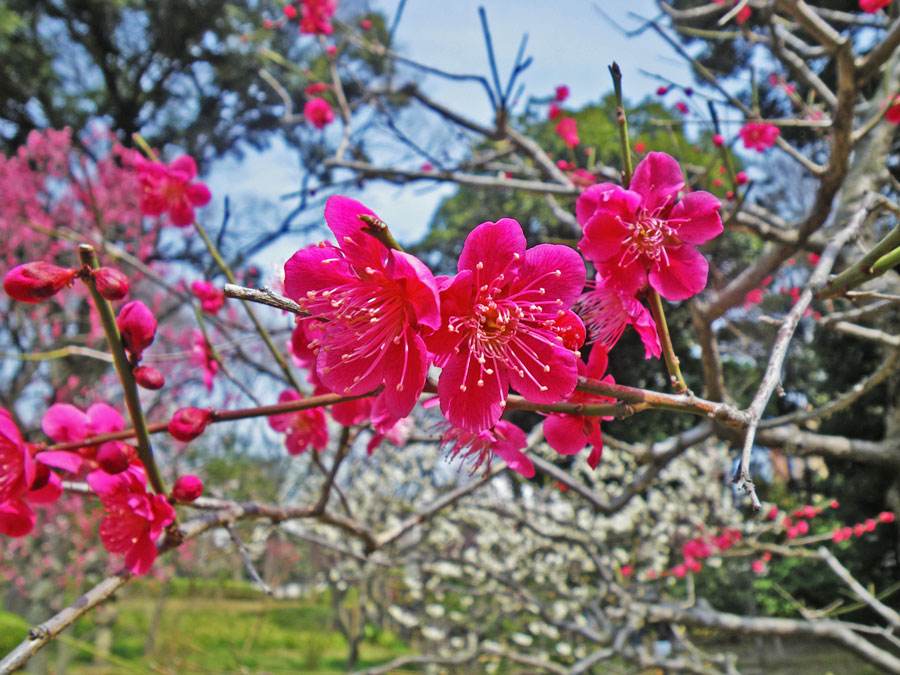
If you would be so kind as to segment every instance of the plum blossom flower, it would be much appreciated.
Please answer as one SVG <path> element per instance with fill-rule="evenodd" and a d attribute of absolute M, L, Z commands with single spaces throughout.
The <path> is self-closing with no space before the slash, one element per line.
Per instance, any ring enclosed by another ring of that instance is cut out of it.
<path fill-rule="evenodd" d="M 555 126 L 555 131 L 567 146 L 573 148 L 580 144 L 580 140 L 577 134 L 577 123 L 574 118 L 562 117 Z"/>
<path fill-rule="evenodd" d="M 330 105 L 326 100 L 320 97 L 309 99 L 304 106 L 303 113 L 306 120 L 318 129 L 322 129 L 334 120 L 334 114 Z"/>
<path fill-rule="evenodd" d="M 61 480 L 41 460 L 35 461 L 33 455 L 36 448 L 24 442 L 18 428 L 7 410 L 0 408 L 0 533 L 12 537 L 23 537 L 32 531 L 35 521 L 35 514 L 27 502 L 40 504 L 54 502 L 62 493 Z"/>
<path fill-rule="evenodd" d="M 301 10 L 300 30 L 301 34 L 316 34 L 331 35 L 333 31 L 333 27 L 328 20 L 335 13 L 337 6 L 337 0 L 303 0 Z"/>
<path fill-rule="evenodd" d="M 385 388 L 378 396 L 396 419 L 408 416 L 423 390 L 430 357 L 420 334 L 429 333 L 441 326 L 437 287 L 431 271 L 413 256 L 387 247 L 365 231 L 361 216 L 378 219 L 373 212 L 355 200 L 335 195 L 328 200 L 325 211 L 326 222 L 339 241 L 339 246 L 324 242 L 297 252 L 285 265 L 285 292 L 314 317 L 327 319 L 324 330 L 309 344 L 316 354 L 316 372 L 323 384 L 336 393 L 351 395 L 367 393 L 383 384 Z"/>
<path fill-rule="evenodd" d="M 272 415 L 268 417 L 269 426 L 276 431 L 287 434 L 286 443 L 288 451 L 291 455 L 299 455 L 306 451 L 310 445 L 317 450 L 324 450 L 328 442 L 328 433 L 326 416 L 321 408 L 310 408 L 310 409 Z M 279 404 L 302 399 L 301 395 L 297 392 L 292 390 L 284 390 L 279 397 Z"/>
<path fill-rule="evenodd" d="M 777 126 L 765 123 L 747 122 L 739 131 L 739 135 L 743 141 L 744 147 L 750 149 L 754 149 L 758 152 L 763 152 L 774 145 L 775 139 L 779 136 L 780 132 Z"/>
<path fill-rule="evenodd" d="M 565 85 L 561 85 L 555 88 L 555 99 L 557 102 L 561 102 L 565 101 L 568 97 L 570 92 L 569 87 Z"/>
<path fill-rule="evenodd" d="M 92 436 L 122 431 L 125 427 L 124 419 L 116 409 L 105 403 L 94 403 L 84 411 L 71 404 L 59 403 L 51 405 L 44 415 L 41 425 L 43 431 L 50 439 L 58 443 L 76 443 Z M 86 446 L 78 448 L 74 452 L 60 451 L 43 451 L 38 456 L 39 460 L 52 466 L 72 472 L 77 472 L 83 469 L 91 471 L 99 469 L 112 473 L 124 469 L 123 465 L 135 460 L 136 453 L 134 447 L 115 440 L 99 446 Z"/>
<path fill-rule="evenodd" d="M 602 456 L 603 444 L 600 421 L 614 419 L 610 417 L 602 417 L 557 413 L 552 413 L 544 419 L 543 430 L 547 443 L 561 455 L 575 455 L 587 445 L 591 445 L 592 449 L 588 458 L 589 465 L 595 469 Z M 615 383 L 611 375 L 604 376 L 608 363 L 607 351 L 600 345 L 596 345 L 591 352 L 587 364 L 579 360 L 578 365 L 579 375 L 609 383 Z M 575 391 L 567 400 L 583 404 L 614 403 L 615 399 L 585 392 Z"/>
<path fill-rule="evenodd" d="M 464 462 L 471 462 L 471 473 L 475 472 L 481 464 L 486 464 L 486 472 L 490 471 L 491 458 L 496 454 L 512 469 L 527 478 L 532 478 L 535 474 L 534 465 L 522 450 L 527 446 L 527 437 L 519 427 L 505 420 L 500 420 L 490 428 L 474 433 L 451 424 L 443 433 L 439 448 L 449 447 L 448 462 L 462 455 Z"/>
<path fill-rule="evenodd" d="M 194 281 L 191 285 L 191 291 L 194 296 L 200 300 L 202 310 L 211 314 L 215 314 L 224 306 L 225 300 L 224 292 L 213 284 L 205 281 Z"/>
<path fill-rule="evenodd" d="M 157 556 L 156 541 L 162 533 L 163 529 L 174 521 L 175 513 L 164 495 L 148 494 L 146 490 L 146 476 L 140 463 L 134 463 L 126 471 L 113 475 L 102 472 L 92 472 L 87 479 L 90 486 L 100 499 L 106 511 L 99 528 L 100 539 L 107 552 L 125 555 L 125 565 L 133 574 L 142 575 L 149 571 Z"/>
<path fill-rule="evenodd" d="M 860 9 L 867 13 L 874 13 L 890 4 L 891 0 L 859 0 Z"/>
<path fill-rule="evenodd" d="M 458 275 L 442 281 L 441 300 L 442 328 L 429 338 L 429 348 L 435 353 L 435 363 L 443 368 L 438 385 L 441 411 L 450 423 L 471 432 L 489 429 L 497 423 L 505 406 L 510 385 L 533 402 L 547 403 L 559 401 L 573 391 L 577 378 L 576 352 L 564 344 L 564 338 L 557 331 L 560 322 L 582 323 L 569 309 L 583 288 L 585 280 L 584 263 L 574 250 L 562 245 L 540 245 L 526 251 L 526 240 L 518 221 L 506 218 L 479 225 L 468 235 L 458 262 Z"/>
<path fill-rule="evenodd" d="M 654 357 L 659 358 L 661 354 L 661 346 L 655 322 L 651 314 L 634 296 L 606 286 L 601 276 L 597 278 L 595 288 L 583 294 L 578 300 L 575 306 L 575 311 L 582 319 L 589 332 L 591 342 L 598 342 L 608 353 L 618 341 L 627 326 L 632 325 L 638 333 L 644 345 L 646 358 Z"/>
<path fill-rule="evenodd" d="M 607 183 L 591 186 L 580 195 L 576 204 L 576 216 L 584 235 L 578 245 L 585 257 L 593 261 L 609 287 L 633 295 L 649 285 L 670 301 L 684 300 L 698 293 L 707 285 L 708 263 L 694 247 L 718 235 L 723 229 L 718 210 L 721 204 L 711 193 L 695 190 L 676 203 L 677 196 L 684 186 L 684 178 L 678 163 L 666 153 L 650 152 L 636 167 L 629 189 Z"/>
<path fill-rule="evenodd" d="M 180 227 L 189 226 L 194 220 L 194 209 L 206 205 L 211 200 L 211 194 L 205 183 L 193 182 L 197 175 L 197 165 L 192 157 L 185 155 L 176 159 L 168 166 L 160 162 L 147 160 L 135 152 L 132 156 L 132 161 L 139 175 L 139 180 L 143 190 L 141 201 L 141 212 L 148 216 L 159 216 L 166 213 L 173 224 Z"/>
<path fill-rule="evenodd" d="M 559 119 L 562 115 L 562 110 L 556 102 L 551 102 L 548 108 L 548 117 L 551 121 L 555 121 Z"/>
<path fill-rule="evenodd" d="M 53 296 L 63 288 L 72 283 L 79 270 L 62 268 L 42 261 L 36 261 L 19 265 L 8 271 L 4 278 L 3 285 L 4 290 L 8 296 L 17 301 L 32 304 L 37 304 Z"/>

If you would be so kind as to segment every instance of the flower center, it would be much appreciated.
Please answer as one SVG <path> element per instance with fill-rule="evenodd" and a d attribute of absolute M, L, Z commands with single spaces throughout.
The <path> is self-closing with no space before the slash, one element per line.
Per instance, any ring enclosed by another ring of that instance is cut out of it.
<path fill-rule="evenodd" d="M 623 242 L 624 248 L 619 266 L 628 266 L 643 257 L 655 262 L 661 262 L 668 265 L 668 258 L 665 247 L 671 245 L 676 245 L 681 243 L 677 236 L 677 226 L 681 222 L 659 217 L 659 212 L 649 213 L 641 208 L 637 213 L 635 223 L 624 223 L 631 230 Z"/>

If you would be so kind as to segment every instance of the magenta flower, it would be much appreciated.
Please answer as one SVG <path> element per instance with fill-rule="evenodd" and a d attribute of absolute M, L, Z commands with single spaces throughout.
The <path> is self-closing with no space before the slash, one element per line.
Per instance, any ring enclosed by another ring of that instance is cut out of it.
<path fill-rule="evenodd" d="M 721 204 L 712 194 L 695 190 L 676 203 L 677 195 L 684 187 L 683 175 L 677 162 L 666 153 L 650 152 L 636 167 L 629 189 L 607 183 L 591 186 L 580 195 L 576 204 L 576 217 L 584 232 L 579 247 L 586 258 L 593 261 L 609 286 L 633 296 L 649 285 L 670 301 L 683 300 L 698 293 L 707 285 L 708 263 L 694 247 L 718 235 L 723 229 L 718 210 Z"/>
<path fill-rule="evenodd" d="M 357 201 L 336 195 L 328 200 L 325 211 L 326 222 L 339 241 L 339 247 L 325 242 L 297 252 L 285 265 L 285 292 L 315 317 L 327 319 L 324 330 L 311 344 L 316 354 L 316 370 L 321 381 L 334 392 L 347 395 L 365 394 L 384 384 L 384 390 L 379 396 L 396 419 L 408 416 L 423 390 L 430 357 L 420 334 L 430 333 L 441 325 L 437 288 L 433 275 L 423 263 L 411 255 L 388 248 L 364 231 L 360 215 L 378 217 Z"/>
<path fill-rule="evenodd" d="M 164 495 L 148 494 L 146 490 L 146 477 L 142 466 L 135 462 L 126 471 L 112 475 L 100 471 L 90 473 L 87 479 L 90 486 L 99 497 L 106 511 L 99 528 L 99 535 L 105 549 L 111 553 L 125 555 L 125 567 L 135 574 L 141 575 L 150 570 L 157 556 L 156 540 L 160 537 L 164 528 L 174 521 L 175 513 Z"/>
<path fill-rule="evenodd" d="M 540 245 L 526 251 L 526 241 L 519 223 L 509 218 L 480 224 L 467 236 L 458 264 L 458 275 L 442 281 L 441 300 L 442 327 L 429 340 L 429 348 L 435 353 L 435 363 L 443 368 L 438 385 L 441 411 L 451 424 L 475 433 L 495 426 L 505 406 L 510 385 L 533 402 L 546 403 L 559 401 L 573 391 L 577 379 L 576 352 L 565 345 L 557 329 L 560 321 L 582 322 L 568 310 L 583 289 L 585 278 L 584 263 L 574 250 L 563 245 Z"/>
<path fill-rule="evenodd" d="M 577 122 L 574 118 L 562 117 L 557 123 L 555 127 L 555 131 L 558 135 L 568 147 L 573 148 L 580 144 L 580 140 L 577 133 Z"/>
<path fill-rule="evenodd" d="M 301 12 L 300 29 L 301 34 L 314 34 L 331 35 L 333 31 L 333 27 L 328 20 L 334 15 L 337 7 L 337 0 L 302 0 Z"/>
<path fill-rule="evenodd" d="M 570 92 L 569 87 L 565 85 L 561 85 L 555 88 L 555 99 L 557 102 L 561 102 L 565 101 L 568 97 Z"/>
<path fill-rule="evenodd" d="M 742 138 L 745 148 L 754 149 L 758 152 L 763 152 L 774 145 L 776 138 L 780 135 L 780 130 L 775 125 L 763 123 L 747 122 L 739 131 L 739 136 Z"/>
<path fill-rule="evenodd" d="M 860 9 L 867 13 L 874 13 L 883 8 L 888 6 L 891 0 L 859 0 Z"/>
<path fill-rule="evenodd" d="M 141 202 L 141 212 L 148 216 L 158 216 L 167 213 L 172 223 L 180 227 L 189 226 L 194 220 L 194 208 L 207 205 L 211 198 L 210 191 L 204 183 L 192 182 L 197 175 L 197 167 L 193 158 L 187 155 L 179 157 L 168 166 L 160 162 L 147 160 L 135 152 L 132 157 L 143 191 Z"/>
<path fill-rule="evenodd" d="M 225 300 L 224 292 L 213 284 L 205 281 L 196 281 L 191 284 L 191 291 L 194 296 L 200 300 L 202 310 L 211 314 L 215 314 L 224 306 Z"/>
<path fill-rule="evenodd" d="M 49 407 L 42 420 L 42 430 L 52 440 L 58 443 L 70 443 L 82 441 L 88 437 L 120 431 L 125 428 L 124 420 L 119 412 L 105 403 L 95 403 L 83 412 L 74 405 L 57 403 Z M 80 448 L 75 452 L 57 451 L 43 451 L 38 456 L 38 460 L 51 466 L 75 473 L 83 469 L 91 471 L 99 468 L 110 473 L 123 470 L 123 466 L 135 458 L 135 451 L 133 447 L 121 442 L 115 441 L 98 446 L 87 446 Z"/>
<path fill-rule="evenodd" d="M 587 292 L 578 299 L 575 310 L 582 319 L 590 334 L 590 341 L 599 343 L 607 352 L 613 348 L 628 325 L 633 326 L 638 333 L 645 347 L 645 358 L 660 357 L 661 347 L 656 325 L 650 312 L 633 296 L 608 287 L 599 276 L 594 289 Z"/>
<path fill-rule="evenodd" d="M 318 129 L 322 129 L 334 120 L 334 114 L 329 103 L 323 98 L 318 97 L 308 100 L 304 106 L 303 113 L 306 120 Z"/>
<path fill-rule="evenodd" d="M 7 410 L 0 408 L 0 533 L 12 537 L 22 537 L 31 532 L 35 523 L 35 514 L 27 502 L 40 504 L 55 502 L 62 493 L 61 480 L 38 458 L 37 463 L 33 457 L 35 448 L 24 442 L 18 428 Z"/>
<path fill-rule="evenodd" d="M 182 475 L 175 482 L 172 491 L 172 496 L 178 503 L 191 503 L 201 496 L 203 491 L 203 483 L 196 475 Z"/>
<path fill-rule="evenodd" d="M 591 445 L 592 449 L 587 462 L 595 469 L 601 459 L 603 448 L 603 441 L 600 424 L 601 420 L 609 420 L 614 418 L 557 413 L 553 413 L 545 418 L 543 425 L 544 436 L 551 448 L 563 455 L 575 455 L 587 445 Z M 615 383 L 611 375 L 604 376 L 608 363 L 607 351 L 600 345 L 596 345 L 591 352 L 587 364 L 579 360 L 579 374 L 592 379 L 602 379 L 602 382 Z M 614 403 L 616 399 L 575 390 L 567 400 L 583 404 Z"/>
<path fill-rule="evenodd" d="M 327 421 L 324 411 L 319 407 L 310 409 L 272 415 L 268 417 L 269 424 L 274 430 L 287 434 L 286 444 L 289 454 L 298 455 L 306 451 L 310 445 L 317 450 L 324 450 L 327 445 L 328 439 Z M 279 403 L 303 399 L 300 394 L 292 390 L 284 390 L 279 397 Z"/>
<path fill-rule="evenodd" d="M 496 454 L 512 469 L 527 478 L 532 478 L 535 474 L 534 465 L 522 450 L 527 446 L 527 437 L 521 429 L 508 421 L 500 420 L 491 428 L 474 433 L 452 425 L 444 432 L 439 447 L 449 446 L 448 461 L 462 456 L 464 462 L 468 461 L 472 464 L 471 473 L 475 472 L 481 464 L 486 464 L 486 472 L 490 470 L 491 459 Z"/>
<path fill-rule="evenodd" d="M 213 387 L 213 381 L 220 368 L 220 364 L 215 358 L 206 338 L 202 332 L 198 330 L 193 330 L 193 338 L 192 355 L 190 361 L 191 365 L 202 368 L 202 375 L 204 384 L 208 391 L 212 391 Z"/>

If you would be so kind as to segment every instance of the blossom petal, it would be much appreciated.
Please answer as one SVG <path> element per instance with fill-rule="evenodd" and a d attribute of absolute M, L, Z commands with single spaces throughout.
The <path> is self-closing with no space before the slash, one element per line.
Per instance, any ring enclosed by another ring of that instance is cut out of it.
<path fill-rule="evenodd" d="M 46 484 L 42 487 L 35 490 L 31 490 L 24 496 L 29 502 L 37 504 L 47 504 L 56 502 L 62 494 L 62 482 L 58 475 L 50 471 L 49 479 Z"/>
<path fill-rule="evenodd" d="M 350 274 L 348 266 L 339 250 L 330 243 L 319 246 L 314 245 L 297 251 L 285 264 L 285 277 L 284 286 L 286 294 L 292 299 L 302 302 L 308 292 L 315 292 L 332 289 L 354 279 Z"/>
<path fill-rule="evenodd" d="M 595 262 L 618 261 L 623 251 L 623 242 L 629 238 L 631 231 L 627 224 L 635 222 L 637 210 L 641 202 L 641 196 L 632 191 L 619 188 L 603 192 L 599 197 L 597 208 L 583 223 L 583 237 L 577 246 L 586 258 Z"/>
<path fill-rule="evenodd" d="M 34 513 L 30 507 L 23 501 L 19 499 L 14 499 L 0 503 L 0 533 L 10 537 L 16 538 L 25 536 L 31 532 L 34 526 L 36 518 Z"/>
<path fill-rule="evenodd" d="M 423 390 L 429 365 L 428 352 L 422 338 L 409 326 L 399 341 L 390 345 L 384 360 L 383 368 L 385 385 L 384 394 L 384 402 L 390 414 L 398 418 L 406 417 L 411 412 Z"/>
<path fill-rule="evenodd" d="M 64 451 L 48 451 L 39 452 L 34 458 L 39 462 L 44 465 L 64 470 L 73 473 L 77 473 L 81 469 L 83 462 L 81 456 L 75 453 Z"/>
<path fill-rule="evenodd" d="M 686 244 L 667 248 L 668 264 L 664 266 L 656 264 L 649 272 L 649 284 L 659 292 L 661 296 L 671 301 L 677 301 L 684 300 L 702 291 L 706 286 L 708 271 L 708 264 L 704 257 L 692 246 Z"/>
<path fill-rule="evenodd" d="M 88 436 L 91 425 L 91 420 L 86 414 L 73 405 L 62 403 L 50 405 L 42 420 L 42 431 L 55 442 L 62 443 L 80 441 Z"/>
<path fill-rule="evenodd" d="M 581 451 L 587 443 L 585 431 L 584 416 L 554 413 L 545 418 L 543 425 L 543 432 L 548 445 L 561 455 L 574 455 Z"/>
<path fill-rule="evenodd" d="M 720 234 L 724 230 L 718 210 L 721 204 L 715 196 L 705 191 L 694 191 L 686 195 L 673 209 L 670 217 L 674 221 L 683 220 L 678 229 L 678 237 L 685 242 L 696 245 L 702 244 Z"/>
<path fill-rule="evenodd" d="M 606 192 L 621 190 L 621 186 L 610 183 L 600 183 L 589 187 L 580 194 L 576 202 L 576 218 L 578 223 L 583 227 L 588 220 L 598 209 L 601 203 L 607 200 Z"/>
<path fill-rule="evenodd" d="M 127 553 L 125 559 L 125 565 L 133 574 L 140 575 L 146 574 L 152 568 L 157 556 L 157 547 L 148 534 L 144 533 L 134 544 Z"/>
<path fill-rule="evenodd" d="M 643 207 L 649 212 L 655 212 L 658 208 L 674 204 L 678 194 L 684 187 L 684 179 L 682 171 L 677 161 L 668 154 L 660 152 L 651 152 L 636 166 L 629 188 L 643 197 Z"/>
<path fill-rule="evenodd" d="M 437 285 L 431 271 L 423 262 L 411 255 L 403 252 L 391 251 L 388 273 L 402 284 L 404 298 L 411 304 L 415 312 L 414 323 L 434 330 L 439 328 L 441 324 L 441 318 Z"/>
<path fill-rule="evenodd" d="M 508 394 L 509 381 L 505 364 L 499 363 L 494 359 L 488 359 L 484 366 L 493 372 L 482 374 L 478 363 L 467 353 L 453 356 L 444 367 L 438 383 L 438 391 L 441 411 L 451 424 L 475 433 L 489 428 L 498 422 L 503 411 L 503 407 Z M 480 387 L 476 383 L 483 376 L 484 386 Z"/>
<path fill-rule="evenodd" d="M 104 434 L 116 432 L 124 430 L 125 426 L 124 420 L 122 416 L 116 409 L 109 405 L 104 403 L 97 403 L 92 405 L 87 409 L 86 413 L 91 422 L 91 431 L 95 434 Z"/>
<path fill-rule="evenodd" d="M 532 335 L 523 335 L 514 349 L 515 355 L 525 375 L 520 375 L 513 363 L 509 369 L 509 378 L 511 386 L 522 395 L 535 403 L 551 403 L 559 401 L 571 395 L 577 383 L 577 371 L 576 358 L 571 351 L 558 347 L 553 347 Z"/>
<path fill-rule="evenodd" d="M 561 308 L 568 309 L 574 303 L 584 288 L 586 277 L 584 262 L 577 252 L 568 246 L 548 244 L 541 244 L 526 251 L 524 264 L 519 270 L 515 293 L 511 293 L 510 298 L 519 301 L 526 301 L 522 296 L 527 293 L 529 302 L 552 305 L 551 312 Z M 557 299 L 563 301 L 560 306 Z"/>
<path fill-rule="evenodd" d="M 609 287 L 627 295 L 633 296 L 647 287 L 647 272 L 642 260 L 638 259 L 626 266 L 620 266 L 614 261 L 607 263 L 597 263 L 598 275 L 605 277 L 605 284 Z"/>
<path fill-rule="evenodd" d="M 344 196 L 334 195 L 327 200 L 325 210 L 325 219 L 329 228 L 334 234 L 340 247 L 355 266 L 366 266 L 381 267 L 383 258 L 388 249 L 374 237 L 362 231 L 365 225 L 359 218 L 360 214 L 378 219 L 377 215 L 367 207 L 355 200 Z"/>
<path fill-rule="evenodd" d="M 487 280 L 494 280 L 504 273 L 509 280 L 525 258 L 526 240 L 520 224 L 516 220 L 509 218 L 503 218 L 495 222 L 485 222 L 473 229 L 466 238 L 458 263 L 458 271 L 471 270 L 476 273 L 476 279 L 483 283 Z"/>

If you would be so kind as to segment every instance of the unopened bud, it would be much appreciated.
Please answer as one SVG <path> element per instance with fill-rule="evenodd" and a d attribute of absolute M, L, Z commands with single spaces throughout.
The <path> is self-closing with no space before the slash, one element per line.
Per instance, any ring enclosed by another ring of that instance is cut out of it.
<path fill-rule="evenodd" d="M 142 388 L 150 390 L 157 390 L 163 387 L 165 383 L 165 379 L 162 373 L 156 368 L 149 366 L 139 366 L 132 371 L 136 382 Z"/>
<path fill-rule="evenodd" d="M 203 409 L 192 407 L 185 407 L 175 412 L 168 425 L 168 430 L 171 436 L 180 441 L 187 442 L 192 440 L 201 435 L 212 418 L 212 411 L 208 409 Z"/>
<path fill-rule="evenodd" d="M 117 318 L 117 324 L 120 331 L 125 348 L 132 354 L 134 358 L 139 359 L 142 353 L 154 340 L 157 322 L 151 311 L 140 301 L 132 301 L 123 306 Z"/>
<path fill-rule="evenodd" d="M 108 267 L 102 267 L 92 271 L 92 275 L 94 280 L 96 289 L 101 296 L 108 300 L 113 301 L 120 300 L 126 296 L 130 287 L 130 283 L 128 278 L 124 273 L 117 269 Z"/>
<path fill-rule="evenodd" d="M 99 446 L 96 455 L 96 460 L 100 468 L 105 472 L 112 475 L 120 473 L 126 470 L 130 463 L 131 452 L 129 446 L 123 443 L 116 441 L 110 441 Z"/>
<path fill-rule="evenodd" d="M 202 482 L 197 476 L 191 475 L 185 475 L 178 478 L 175 483 L 172 492 L 172 496 L 176 502 L 189 503 L 195 501 L 203 493 L 203 486 Z"/>
<path fill-rule="evenodd" d="M 37 261 L 23 264 L 11 269 L 4 277 L 3 287 L 8 296 L 18 301 L 30 304 L 37 304 L 56 294 L 61 289 L 72 282 L 78 270 L 62 268 L 46 262 Z"/>

